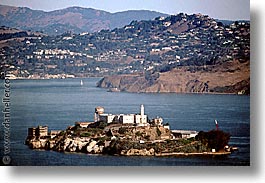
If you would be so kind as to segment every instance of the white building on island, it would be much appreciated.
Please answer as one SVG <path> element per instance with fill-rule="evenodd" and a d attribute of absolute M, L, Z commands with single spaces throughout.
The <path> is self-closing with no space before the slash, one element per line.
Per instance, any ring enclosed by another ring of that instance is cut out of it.
<path fill-rule="evenodd" d="M 104 108 L 102 107 L 96 107 L 95 110 L 95 122 L 102 122 L 113 123 L 130 124 L 140 126 L 146 126 L 150 124 L 147 121 L 147 116 L 148 115 L 144 114 L 144 105 L 141 105 L 140 114 L 110 114 L 104 113 Z"/>

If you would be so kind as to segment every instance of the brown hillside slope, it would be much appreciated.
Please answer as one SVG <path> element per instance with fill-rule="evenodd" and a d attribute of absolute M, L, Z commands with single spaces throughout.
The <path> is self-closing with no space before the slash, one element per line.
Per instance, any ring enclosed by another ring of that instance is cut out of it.
<path fill-rule="evenodd" d="M 163 73 L 159 73 L 159 77 L 152 78 L 152 76 L 148 78 L 138 75 L 127 75 L 109 76 L 102 79 L 98 84 L 99 87 L 108 88 L 118 88 L 123 91 L 132 92 L 143 92 L 176 93 L 203 93 L 207 92 L 228 93 L 236 93 L 245 90 L 248 94 L 250 90 L 250 62 L 240 63 L 237 61 L 232 62 L 227 62 L 221 65 L 202 67 L 183 67 L 176 69 Z"/>

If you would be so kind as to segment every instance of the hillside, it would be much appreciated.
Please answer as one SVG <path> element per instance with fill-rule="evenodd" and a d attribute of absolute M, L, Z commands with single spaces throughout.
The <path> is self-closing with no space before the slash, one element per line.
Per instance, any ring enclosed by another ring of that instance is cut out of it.
<path fill-rule="evenodd" d="M 116 87 L 126 91 L 137 92 L 210 92 L 235 93 L 244 90 L 249 94 L 249 73 L 250 51 L 250 23 L 245 21 L 243 22 L 235 22 L 229 25 L 225 25 L 221 22 L 219 22 L 206 15 L 197 14 L 189 15 L 182 13 L 165 17 L 158 17 L 153 20 L 132 21 L 131 23 L 121 28 L 116 28 L 112 30 L 102 30 L 98 32 L 77 34 L 67 33 L 55 36 L 40 35 L 37 37 L 28 37 L 24 39 L 13 39 L 0 48 L 0 58 L 2 62 L 0 70 L 2 79 L 5 69 L 16 78 L 40 79 L 41 78 L 55 78 L 76 77 L 115 76 L 106 78 L 99 86 L 104 87 Z M 2 37 L 6 37 L 3 33 Z"/>
<path fill-rule="evenodd" d="M 105 11 L 89 8 L 75 7 L 71 7 L 64 9 L 47 12 L 38 10 L 33 10 L 29 8 L 23 7 L 16 7 L 0 5 L 0 18 L 1 26 L 13 27 L 18 28 L 24 30 L 41 31 L 44 33 L 51 35 L 58 35 L 70 31 L 74 33 L 89 32 L 94 32 L 99 31 L 103 29 L 113 29 L 118 27 L 122 27 L 127 24 L 128 24 L 133 20 L 149 20 L 159 16 L 166 16 L 168 15 L 157 12 L 144 10 L 138 11 L 129 11 L 114 13 L 110 13 Z"/>
<path fill-rule="evenodd" d="M 117 88 L 122 91 L 133 92 L 161 93 L 237 93 L 243 91 L 245 95 L 250 93 L 250 75 L 249 62 L 241 63 L 236 60 L 222 64 L 213 66 L 201 67 L 196 67 L 196 69 L 186 66 L 177 68 L 167 72 L 161 73 L 155 73 L 152 75 L 147 76 L 139 75 L 123 75 L 109 76 L 104 78 L 98 82 L 97 86 L 104 88 Z"/>

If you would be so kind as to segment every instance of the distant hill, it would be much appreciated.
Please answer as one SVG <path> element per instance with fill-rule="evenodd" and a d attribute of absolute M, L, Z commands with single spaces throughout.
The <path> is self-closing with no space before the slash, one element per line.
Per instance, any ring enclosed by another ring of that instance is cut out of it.
<path fill-rule="evenodd" d="M 1 26 L 0 29 L 0 49 L 4 47 L 7 47 L 13 44 L 16 44 L 16 42 L 24 41 L 26 39 L 36 39 L 39 37 L 45 36 L 47 35 L 38 32 L 34 32 L 21 30 L 15 28 L 11 28 L 3 26 Z"/>
<path fill-rule="evenodd" d="M 150 20 L 160 16 L 167 16 L 169 15 L 153 11 L 143 10 L 134 10 L 115 13 L 112 13 L 100 10 L 89 8 L 75 7 L 71 7 L 64 9 L 47 12 L 38 10 L 33 10 L 29 8 L 23 7 L 16 7 L 0 5 L 0 20 L 1 26 L 13 27 L 24 30 L 41 31 L 44 33 L 51 35 L 58 35 L 70 31 L 74 33 L 89 32 L 95 32 L 104 29 L 112 29 L 116 28 L 121 27 L 128 24 L 134 20 Z"/>
<path fill-rule="evenodd" d="M 127 25 L 120 28 L 89 33 L 73 34 L 68 32 L 57 36 L 38 35 L 34 36 L 28 31 L 18 31 L 5 27 L 0 28 L 1 39 L 0 50 L 1 63 L 0 68 L 1 77 L 6 69 L 16 78 L 52 78 L 106 76 L 97 86 L 111 89 L 116 88 L 122 91 L 135 92 L 169 92 L 192 93 L 207 93 L 211 92 L 224 93 L 242 93 L 249 94 L 250 88 L 250 23 L 238 21 L 229 25 L 219 22 L 207 15 L 197 14 L 188 15 L 180 12 L 180 14 L 166 17 L 158 17 L 152 20 L 133 21 Z M 122 14 L 117 14 L 122 17 Z"/>
<path fill-rule="evenodd" d="M 222 20 L 216 19 L 217 22 L 220 22 L 224 24 L 222 25 L 229 25 L 235 22 L 241 22 L 250 23 L 250 21 L 248 20 L 235 20 L 237 21 L 229 20 Z"/>
<path fill-rule="evenodd" d="M 250 94 L 250 62 L 241 63 L 235 60 L 235 61 L 228 62 L 212 66 L 208 66 L 207 68 L 197 67 L 197 72 L 191 71 L 189 67 L 181 67 L 167 72 L 161 73 L 156 73 L 148 77 L 141 75 L 121 75 L 107 76 L 100 80 L 97 84 L 98 87 L 107 88 L 117 88 L 122 91 L 131 92 L 158 93 L 237 93 L 243 90 L 244 94 Z"/>

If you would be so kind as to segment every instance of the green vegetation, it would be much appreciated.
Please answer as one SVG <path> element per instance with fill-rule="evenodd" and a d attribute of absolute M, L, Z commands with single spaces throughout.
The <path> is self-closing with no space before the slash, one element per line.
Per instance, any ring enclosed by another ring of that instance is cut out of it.
<path fill-rule="evenodd" d="M 119 127 L 118 133 L 121 134 L 125 134 L 126 130 L 127 131 L 125 127 L 121 127 L 120 129 Z"/>
<path fill-rule="evenodd" d="M 103 129 L 109 124 L 106 122 L 99 122 L 98 128 Z"/>
<path fill-rule="evenodd" d="M 142 134 L 140 131 L 138 131 L 134 134 L 139 137 L 143 135 Z"/>
<path fill-rule="evenodd" d="M 222 131 L 218 131 L 212 130 L 214 131 L 204 132 L 200 132 L 196 138 L 181 139 L 177 139 L 173 140 L 168 139 L 165 141 L 153 143 L 151 142 L 146 142 L 142 144 L 136 141 L 124 140 L 114 140 L 112 141 L 110 146 L 106 149 L 106 153 L 108 152 L 112 154 L 120 154 L 122 150 L 129 151 L 127 150 L 134 149 L 146 149 L 148 150 L 152 148 L 155 150 L 155 153 L 174 153 L 172 152 L 192 153 L 196 152 L 197 153 L 210 152 L 212 148 L 217 150 L 218 151 L 223 150 L 225 145 L 227 145 L 230 136 L 229 134 Z M 141 135 L 140 134 L 138 130 L 135 134 L 137 136 Z"/>
<path fill-rule="evenodd" d="M 200 141 L 209 148 L 212 149 L 216 149 L 216 151 L 218 151 L 224 149 L 225 146 L 229 144 L 228 143 L 230 139 L 230 134 L 228 133 L 226 133 L 220 130 L 211 130 L 213 131 L 205 132 L 201 131 L 196 137 L 197 138 L 195 139 Z"/>
<path fill-rule="evenodd" d="M 63 136 L 67 133 L 65 131 L 61 131 L 58 135 L 61 136 Z"/>
<path fill-rule="evenodd" d="M 123 140 L 116 140 L 112 141 L 110 146 L 106 149 L 105 153 L 115 154 L 119 154 L 123 150 L 127 151 L 131 149 L 146 149 L 148 150 L 152 148 L 154 149 L 156 153 L 166 152 L 170 153 L 171 152 L 182 152 L 186 153 L 199 152 L 205 152 L 210 150 L 203 144 L 199 141 L 197 141 L 194 139 L 179 139 L 177 140 L 168 140 L 164 142 L 151 143 L 147 143 L 141 144 L 138 142 L 129 141 Z"/>
<path fill-rule="evenodd" d="M 178 139 L 177 141 L 179 144 L 179 146 L 184 145 L 190 144 L 191 143 L 195 141 L 195 138 L 185 138 L 181 139 Z"/>
<path fill-rule="evenodd" d="M 156 131 L 158 136 L 161 136 L 161 132 L 157 126 Z"/>
<path fill-rule="evenodd" d="M 91 133 L 89 132 L 83 132 L 85 133 L 81 133 L 80 136 L 81 137 L 90 137 L 91 135 Z"/>
<path fill-rule="evenodd" d="M 87 131 L 90 132 L 91 132 L 91 134 L 95 135 L 99 135 L 104 131 L 100 128 L 88 128 Z"/>
<path fill-rule="evenodd" d="M 144 135 L 144 139 L 148 141 L 150 140 L 150 135 L 146 135 L 145 137 Z"/>
<path fill-rule="evenodd" d="M 99 146 L 103 145 L 104 146 L 105 145 L 105 141 L 108 140 L 110 140 L 110 138 L 106 136 L 102 137 L 96 138 L 97 139 L 95 140 L 99 142 L 97 143 Z"/>
<path fill-rule="evenodd" d="M 189 138 L 171 139 L 167 138 L 169 131 L 158 126 L 141 127 L 116 125 L 111 125 L 104 129 L 99 128 L 100 123 L 93 123 L 93 127 L 83 128 L 77 126 L 73 127 L 69 127 L 66 131 L 62 131 L 53 139 L 45 137 L 47 141 L 45 147 L 43 144 L 41 147 L 35 143 L 35 138 L 31 139 L 27 139 L 27 144 L 30 144 L 29 140 L 33 140 L 31 143 L 37 148 L 43 148 L 61 151 L 93 153 L 103 153 L 111 155 L 141 155 L 146 156 L 155 155 L 159 156 L 167 155 L 171 155 L 171 153 L 196 153 L 211 152 L 212 149 L 221 152 L 228 143 L 231 134 L 218 130 L 214 130 L 207 132 L 202 131 L 194 138 Z M 166 138 L 166 140 L 162 140 L 161 136 Z M 88 138 L 79 138 L 81 137 L 90 137 Z M 93 152 L 91 148 L 95 148 Z"/>

